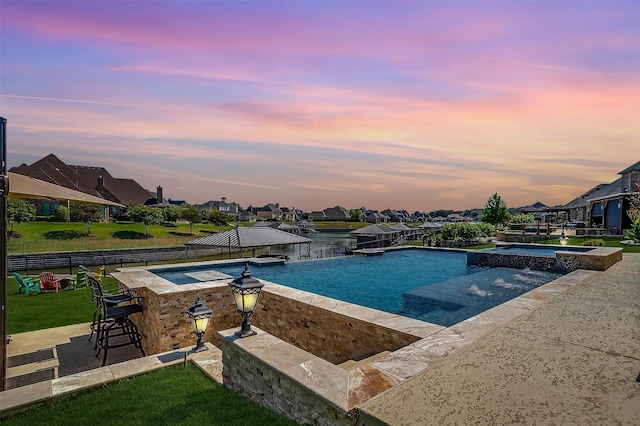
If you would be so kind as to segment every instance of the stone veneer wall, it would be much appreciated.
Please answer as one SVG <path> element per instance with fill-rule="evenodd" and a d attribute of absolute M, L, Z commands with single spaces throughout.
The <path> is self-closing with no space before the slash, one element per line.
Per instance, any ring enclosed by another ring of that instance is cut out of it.
<path fill-rule="evenodd" d="M 539 270 L 555 271 L 559 270 L 555 257 L 535 256 L 527 255 L 509 254 L 489 253 L 468 251 L 467 256 L 467 264 L 485 267 L 527 268 Z"/>
<path fill-rule="evenodd" d="M 356 319 L 333 311 L 308 304 L 264 290 L 260 296 L 260 304 L 252 321 L 264 331 L 332 363 L 337 364 L 350 360 L 358 360 L 383 351 L 394 351 L 420 339 L 415 336 L 390 329 L 365 321 Z"/>
<path fill-rule="evenodd" d="M 281 339 L 332 363 L 336 364 L 351 360 L 358 360 L 383 351 L 394 351 L 418 340 L 418 337 L 354 318 L 263 290 L 255 313 L 251 318 L 252 323 L 269 333 Z M 213 312 L 204 340 L 220 347 L 218 331 L 238 327 L 241 321 L 227 284 L 220 286 L 180 292 L 155 293 L 144 287 L 136 289 L 137 293 L 144 298 L 142 302 L 144 312 L 131 318 L 141 332 L 145 351 L 152 355 L 195 344 L 196 339 L 185 311 L 199 297 Z"/>
<path fill-rule="evenodd" d="M 490 251 L 471 251 L 467 252 L 467 264 L 488 267 L 529 268 L 538 270 L 542 270 L 564 272 L 570 272 L 580 269 L 603 271 L 622 259 L 622 249 L 610 250 L 599 254 L 595 251 L 599 250 L 595 247 L 592 252 L 586 252 L 582 253 L 576 252 L 562 252 L 560 248 L 555 257 L 529 255 L 511 254 L 503 254 Z"/>
<path fill-rule="evenodd" d="M 223 382 L 226 387 L 274 411 L 290 418 L 301 424 L 325 426 L 347 426 L 352 424 L 345 409 L 324 397 L 321 393 L 329 391 L 330 385 L 314 389 L 304 385 L 282 369 L 287 362 L 281 360 L 282 366 L 278 362 L 268 363 L 264 362 L 258 354 L 240 347 L 237 343 L 244 343 L 242 338 L 240 342 L 228 335 L 222 338 L 222 346 Z M 308 378 L 312 383 L 319 379 L 316 377 L 326 375 L 326 368 L 342 369 L 332 366 L 322 366 L 322 360 L 302 361 L 301 366 L 307 369 Z M 305 359 L 304 355 L 296 356 L 295 349 L 283 349 L 288 360 L 295 359 L 299 361 Z M 260 339 L 264 336 L 254 336 L 247 339 Z M 344 383 L 345 392 L 348 386 Z"/>
<path fill-rule="evenodd" d="M 199 297 L 205 306 L 212 309 L 213 313 L 207 330 L 204 336 L 204 341 L 212 342 L 216 346 L 220 347 L 220 338 L 217 331 L 231 328 L 240 324 L 241 318 L 237 313 L 233 299 L 227 285 L 221 287 L 202 289 L 197 291 L 177 292 L 162 294 L 157 294 L 144 287 L 136 289 L 137 294 L 145 298 L 142 302 L 144 312 L 130 317 L 143 335 L 143 347 L 148 354 L 156 354 L 195 344 L 197 337 L 193 334 L 189 318 L 185 312 Z"/>

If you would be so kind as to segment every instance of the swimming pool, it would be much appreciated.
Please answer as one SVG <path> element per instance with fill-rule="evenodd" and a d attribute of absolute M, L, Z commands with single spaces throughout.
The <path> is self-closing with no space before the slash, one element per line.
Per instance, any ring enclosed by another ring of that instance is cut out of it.
<path fill-rule="evenodd" d="M 305 261 L 266 266 L 250 265 L 253 277 L 355 304 L 446 326 L 454 324 L 557 278 L 562 274 L 548 272 L 501 268 L 491 269 L 468 265 L 465 252 L 410 249 L 386 251 L 382 256 L 353 256 L 323 260 Z M 229 265 L 206 265 L 193 267 L 154 269 L 153 273 L 178 285 L 218 280 L 228 282 L 242 272 L 245 262 L 235 262 Z"/>

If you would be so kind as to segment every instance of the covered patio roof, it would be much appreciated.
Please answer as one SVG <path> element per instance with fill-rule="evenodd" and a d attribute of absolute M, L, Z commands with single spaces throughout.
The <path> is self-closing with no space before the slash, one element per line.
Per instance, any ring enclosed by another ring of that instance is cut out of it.
<path fill-rule="evenodd" d="M 9 198 L 44 199 L 86 202 L 110 206 L 125 207 L 124 205 L 61 186 L 30 177 L 11 172 L 7 172 L 9 179 Z"/>

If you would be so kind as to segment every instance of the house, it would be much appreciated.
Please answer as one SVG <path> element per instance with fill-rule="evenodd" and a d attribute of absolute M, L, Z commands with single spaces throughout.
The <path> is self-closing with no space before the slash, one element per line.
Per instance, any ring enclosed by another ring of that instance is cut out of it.
<path fill-rule="evenodd" d="M 104 167 L 76 165 L 68 165 L 53 154 L 50 154 L 30 165 L 23 164 L 12 168 L 10 171 L 76 190 L 111 201 L 126 205 L 133 204 L 151 205 L 164 203 L 161 186 L 155 194 L 145 189 L 133 179 L 114 178 Z M 51 204 L 45 202 L 38 204 L 39 214 L 46 216 L 56 214 Z M 124 214 L 123 208 L 117 207 L 111 207 L 109 216 L 118 217 Z"/>
<path fill-rule="evenodd" d="M 594 227 L 605 228 L 609 233 L 621 234 L 623 229 L 629 229 L 631 222 L 627 212 L 630 207 L 629 195 L 640 193 L 640 161 L 639 161 L 618 173 L 621 177 L 608 184 L 600 184 L 561 207 L 568 212 L 570 221 L 585 221 L 587 227 Z"/>
<path fill-rule="evenodd" d="M 324 221 L 326 220 L 326 216 L 324 212 L 325 211 L 313 211 L 308 215 L 308 219 L 314 221 Z"/>
<path fill-rule="evenodd" d="M 325 221 L 349 221 L 351 217 L 349 211 L 343 207 L 339 206 L 334 206 L 336 207 L 328 208 L 323 210 L 325 217 Z"/>
<path fill-rule="evenodd" d="M 283 219 L 283 213 L 280 207 L 278 202 L 274 204 L 268 204 L 262 207 L 250 207 L 246 210 L 252 209 L 250 211 L 256 215 L 257 220 L 282 221 Z"/>
<path fill-rule="evenodd" d="M 231 217 L 233 221 L 234 220 L 240 220 L 240 207 L 236 202 L 228 203 L 226 197 L 221 197 L 221 201 L 217 201 L 211 200 L 201 204 L 194 205 L 202 212 L 206 211 L 210 209 L 214 209 L 224 213 Z"/>
<path fill-rule="evenodd" d="M 288 222 L 295 222 L 301 219 L 302 217 L 295 208 L 290 209 L 286 207 L 281 207 L 281 209 L 283 217 L 283 221 Z"/>
<path fill-rule="evenodd" d="M 388 217 L 391 222 L 399 222 L 402 220 L 402 216 L 398 211 L 391 209 L 386 209 L 381 212 L 381 213 L 386 216 Z"/>
<path fill-rule="evenodd" d="M 383 223 L 387 223 L 390 219 L 389 217 L 384 214 L 374 210 L 373 211 L 369 211 L 369 212 L 365 218 L 365 222 L 375 224 Z"/>
<path fill-rule="evenodd" d="M 252 223 L 257 221 L 257 217 L 253 212 L 247 210 L 239 212 L 238 216 L 238 220 L 242 222 L 250 222 Z"/>

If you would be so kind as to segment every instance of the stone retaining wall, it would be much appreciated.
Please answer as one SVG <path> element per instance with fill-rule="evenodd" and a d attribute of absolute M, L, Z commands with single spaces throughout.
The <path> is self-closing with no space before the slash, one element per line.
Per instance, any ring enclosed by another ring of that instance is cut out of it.
<path fill-rule="evenodd" d="M 337 364 L 350 360 L 358 360 L 385 351 L 393 351 L 419 340 L 416 336 L 399 332 L 363 320 L 359 320 L 331 310 L 318 307 L 264 290 L 260 297 L 260 305 L 256 312 L 256 318 L 252 321 L 264 331 L 332 363 Z"/>
<path fill-rule="evenodd" d="M 323 360 L 292 346 L 258 330 L 258 335 L 245 339 L 236 339 L 231 329 L 220 332 L 222 340 L 223 384 L 232 390 L 244 396 L 294 420 L 301 424 L 335 426 L 353 424 L 349 418 L 347 403 L 349 378 L 347 372 Z"/>
<path fill-rule="evenodd" d="M 337 364 L 350 360 L 358 360 L 385 351 L 394 351 L 420 339 L 416 336 L 354 318 L 327 308 L 315 306 L 293 298 L 282 296 L 266 289 L 261 292 L 255 314 L 251 318 L 252 323 L 269 333 L 285 341 L 332 363 Z M 194 344 L 196 339 L 185 311 L 198 297 L 213 313 L 204 339 L 220 347 L 218 331 L 240 326 L 242 318 L 237 312 L 229 287 L 226 283 L 208 284 L 196 288 L 169 284 L 161 291 L 142 286 L 133 288 L 142 298 L 143 314 L 132 316 L 133 321 L 143 336 L 144 350 L 151 354 L 164 352 Z"/>
<path fill-rule="evenodd" d="M 207 331 L 203 337 L 204 341 L 211 342 L 216 346 L 220 348 L 220 339 L 216 331 L 227 329 L 240 324 L 241 318 L 236 311 L 235 304 L 228 286 L 224 285 L 216 288 L 210 288 L 197 291 L 180 291 L 167 294 L 157 294 L 145 287 L 135 288 L 136 293 L 142 297 L 143 315 L 136 315 L 131 318 L 138 328 L 143 336 L 143 347 L 148 354 L 156 354 L 196 344 L 196 337 L 193 332 L 186 310 L 199 298 L 204 304 L 213 311 Z"/>

